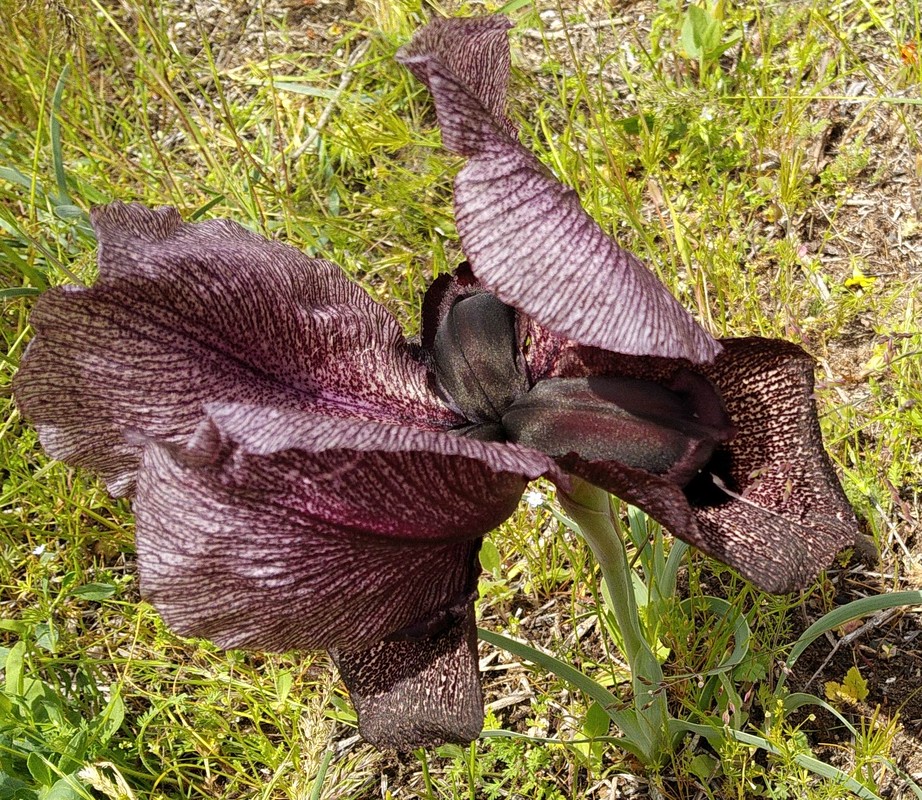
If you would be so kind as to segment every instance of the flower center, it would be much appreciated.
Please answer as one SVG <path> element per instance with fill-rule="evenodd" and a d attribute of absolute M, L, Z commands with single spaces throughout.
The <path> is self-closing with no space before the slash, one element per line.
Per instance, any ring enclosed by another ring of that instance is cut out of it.
<path fill-rule="evenodd" d="M 433 346 L 434 370 L 438 389 L 453 402 L 461 413 L 472 423 L 499 423 L 504 412 L 528 387 L 521 365 L 516 333 L 515 311 L 491 294 L 479 293 L 462 297 L 454 302 L 437 329 Z"/>
<path fill-rule="evenodd" d="M 439 389 L 470 422 L 455 433 L 486 440 L 508 441 L 531 447 L 557 459 L 573 455 L 590 462 L 614 462 L 663 476 L 680 485 L 686 485 L 710 459 L 717 444 L 731 437 L 733 431 L 719 396 L 707 378 L 684 367 L 678 369 L 668 383 L 610 375 L 575 378 L 542 378 L 529 388 L 518 343 L 515 310 L 488 293 L 476 293 L 456 300 L 438 327 L 433 345 L 434 375 Z"/>

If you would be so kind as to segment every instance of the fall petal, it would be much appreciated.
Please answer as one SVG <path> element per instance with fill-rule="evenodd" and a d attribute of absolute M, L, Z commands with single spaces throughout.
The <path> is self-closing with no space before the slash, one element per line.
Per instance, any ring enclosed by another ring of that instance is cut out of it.
<path fill-rule="evenodd" d="M 763 590 L 779 593 L 800 589 L 809 584 L 838 551 L 854 543 L 858 525 L 823 447 L 813 397 L 813 360 L 797 346 L 779 340 L 754 339 L 723 340 L 724 351 L 714 364 L 702 369 L 720 391 L 736 433 L 732 439 L 719 446 L 703 472 L 683 489 L 662 477 L 616 463 L 581 459 L 573 454 L 557 460 L 562 468 L 601 487 L 644 510 L 676 536 L 734 568 Z"/>
<path fill-rule="evenodd" d="M 697 324 L 653 274 L 635 256 L 619 247 L 583 210 L 574 191 L 560 183 L 532 154 L 519 144 L 496 96 L 508 84 L 508 43 L 493 18 L 479 26 L 442 19 L 434 29 L 427 25 L 397 57 L 425 82 L 433 96 L 445 147 L 470 159 L 455 181 L 456 223 L 464 250 L 478 279 L 496 295 L 558 333 L 585 344 L 625 353 L 686 358 L 696 363 L 711 361 L 720 350 L 719 344 Z"/>
<path fill-rule="evenodd" d="M 713 470 L 735 496 L 714 503 L 714 493 L 707 488 L 697 496 L 698 488 L 693 485 L 688 490 L 704 538 L 716 538 L 718 533 L 745 544 L 755 524 L 763 529 L 762 538 L 783 552 L 792 536 L 797 538 L 797 547 L 792 549 L 788 583 L 778 579 L 776 591 L 801 587 L 810 582 L 838 551 L 855 543 L 858 530 L 857 521 L 823 445 L 814 396 L 814 360 L 798 346 L 779 340 L 749 338 L 722 341 L 726 350 L 716 362 L 703 370 L 720 390 L 738 433 L 723 449 L 727 458 L 722 464 L 718 450 Z"/>
<path fill-rule="evenodd" d="M 477 640 L 473 601 L 467 601 L 457 615 L 443 628 L 418 638 L 384 641 L 364 651 L 337 651 L 334 656 L 358 714 L 359 730 L 365 740 L 378 747 L 405 750 L 417 747 L 437 746 L 446 742 L 465 744 L 478 737 L 483 725 L 483 703 L 477 656 Z"/>
<path fill-rule="evenodd" d="M 527 479 L 541 473 L 561 477 L 550 460 L 524 449 L 387 424 L 338 419 L 280 409 L 230 405 L 213 407 L 187 447 L 147 442 L 139 475 L 135 508 L 142 593 L 155 605 L 167 623 L 180 633 L 210 638 L 222 646 L 272 650 L 332 648 L 351 650 L 369 648 L 395 632 L 425 625 L 470 596 L 470 564 L 479 539 L 513 512 Z"/>
<path fill-rule="evenodd" d="M 37 428 L 48 454 L 72 464 L 89 467 L 104 478 L 114 495 L 131 493 L 140 448 L 125 439 L 125 432 L 138 431 L 147 437 L 182 443 L 202 420 L 204 403 L 215 401 L 252 402 L 438 428 L 452 424 L 456 418 L 428 389 L 425 368 L 411 358 L 396 320 L 330 262 L 309 258 L 292 247 L 264 239 L 227 220 L 184 224 L 175 210 L 117 203 L 93 210 L 92 218 L 99 240 L 100 279 L 91 288 L 64 286 L 43 294 L 31 318 L 36 332 L 13 386 L 18 405 Z"/>

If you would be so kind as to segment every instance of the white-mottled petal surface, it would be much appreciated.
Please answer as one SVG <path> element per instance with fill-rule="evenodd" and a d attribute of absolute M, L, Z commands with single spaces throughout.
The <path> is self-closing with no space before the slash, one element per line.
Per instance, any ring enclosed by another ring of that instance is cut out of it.
<path fill-rule="evenodd" d="M 470 600 L 445 628 L 421 638 L 382 642 L 368 650 L 333 653 L 358 715 L 359 730 L 365 740 L 376 746 L 404 750 L 412 747 L 435 746 L 448 742 L 467 744 L 479 736 L 483 723 L 483 702 L 479 672 L 474 604 Z"/>
<path fill-rule="evenodd" d="M 543 474 L 562 479 L 551 459 L 523 448 L 468 440 L 446 434 L 372 422 L 344 420 L 291 411 L 232 405 L 212 408 L 188 447 L 147 443 L 139 475 L 135 508 L 142 591 L 172 628 L 184 634 L 208 637 L 223 646 L 273 650 L 331 648 L 353 650 L 371 647 L 394 632 L 423 622 L 468 596 L 475 543 L 513 511 L 528 479 Z"/>
<path fill-rule="evenodd" d="M 130 494 L 140 450 L 130 440 L 133 433 L 178 443 L 186 440 L 203 417 L 205 403 L 216 401 L 248 402 L 441 429 L 457 419 L 429 390 L 425 369 L 410 356 L 397 322 L 333 263 L 307 257 L 293 247 L 269 241 L 225 219 L 187 225 L 173 209 L 116 203 L 93 210 L 92 217 L 99 241 L 99 280 L 90 288 L 67 286 L 43 294 L 30 318 L 36 331 L 13 385 L 17 404 L 38 430 L 47 453 L 70 464 L 87 467 L 103 477 L 113 495 Z"/>
<path fill-rule="evenodd" d="M 428 87 L 433 97 L 445 147 L 470 159 L 455 181 L 456 222 L 462 246 L 478 279 L 497 296 L 560 334 L 584 344 L 630 354 L 685 358 L 697 363 L 712 361 L 721 346 L 704 330 L 635 256 L 618 246 L 583 209 L 575 192 L 562 184 L 519 143 L 497 97 L 505 91 L 509 68 L 508 44 L 495 17 L 477 21 L 443 20 L 422 30 L 398 56 Z"/>

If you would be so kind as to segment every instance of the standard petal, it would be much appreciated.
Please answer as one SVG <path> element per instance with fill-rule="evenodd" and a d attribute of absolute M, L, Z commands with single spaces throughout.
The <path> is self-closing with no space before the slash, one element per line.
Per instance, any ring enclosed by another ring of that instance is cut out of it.
<path fill-rule="evenodd" d="M 463 107 L 437 104 L 436 109 L 444 145 L 447 149 L 466 155 L 476 155 L 487 143 L 471 144 L 483 134 L 476 126 L 485 125 L 515 136 L 515 127 L 505 114 L 508 83 L 511 66 L 507 32 L 513 25 L 502 15 L 475 18 L 435 19 L 415 34 L 412 41 L 398 51 L 396 58 L 433 92 L 430 78 L 440 79 L 443 74 L 454 76 L 465 88 L 465 96 L 457 98 L 460 104 L 472 103 L 468 114 Z"/>
<path fill-rule="evenodd" d="M 92 469 L 105 479 L 113 495 L 131 493 L 139 449 L 125 439 L 125 432 L 138 431 L 148 438 L 184 442 L 203 417 L 203 404 L 212 401 L 252 402 L 437 428 L 452 424 L 456 418 L 428 389 L 425 369 L 410 356 L 396 320 L 332 263 L 307 257 L 292 247 L 266 240 L 225 219 L 185 225 L 174 209 L 115 204 L 93 210 L 92 218 L 99 240 L 100 279 L 90 288 L 67 286 L 45 293 L 31 317 L 36 333 L 13 385 L 18 405 L 39 431 L 44 448 L 56 458 Z"/>
<path fill-rule="evenodd" d="M 433 96 L 445 147 L 470 159 L 455 181 L 456 222 L 463 248 L 479 280 L 502 299 L 553 330 L 584 344 L 624 353 L 688 359 L 696 363 L 712 361 L 721 347 L 701 328 L 652 273 L 635 256 L 619 247 L 583 209 L 575 192 L 562 184 L 530 153 L 518 143 L 495 97 L 508 79 L 508 43 L 495 22 L 487 34 L 469 21 L 441 20 L 435 29 L 424 28 L 398 58 L 425 82 Z"/>
<path fill-rule="evenodd" d="M 420 637 L 384 641 L 364 651 L 338 651 L 333 654 L 357 712 L 360 732 L 364 739 L 377 747 L 404 750 L 419 747 L 432 747 L 448 742 L 466 744 L 479 736 L 483 723 L 483 702 L 478 664 L 476 627 L 473 602 L 469 600 L 445 628 Z"/>
<path fill-rule="evenodd" d="M 644 510 L 675 535 L 734 568 L 763 590 L 779 593 L 805 588 L 839 551 L 855 542 L 858 525 L 823 447 L 813 396 L 813 361 L 800 347 L 782 341 L 753 338 L 721 341 L 725 349 L 715 363 L 702 370 L 720 391 L 736 431 L 734 438 L 720 446 L 708 465 L 684 490 L 659 476 L 612 462 L 588 461 L 571 455 L 557 460 L 561 467 L 605 489 Z"/>
<path fill-rule="evenodd" d="M 564 478 L 549 459 L 520 447 L 480 442 L 417 429 L 248 406 L 231 405 L 212 408 L 188 447 L 147 443 L 139 477 L 135 508 L 142 593 L 153 603 L 168 624 L 180 633 L 210 638 L 222 646 L 272 650 L 334 648 L 349 651 L 371 647 L 397 631 L 423 629 L 470 596 L 471 563 L 479 538 L 511 514 L 528 479 L 541 474 Z"/>

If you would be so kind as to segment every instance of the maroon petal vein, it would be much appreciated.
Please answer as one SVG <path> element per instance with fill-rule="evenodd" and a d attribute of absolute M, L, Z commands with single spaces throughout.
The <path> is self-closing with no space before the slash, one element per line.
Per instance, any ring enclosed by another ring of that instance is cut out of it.
<path fill-rule="evenodd" d="M 712 361 L 721 347 L 703 330 L 650 271 L 636 257 L 619 247 L 583 210 L 574 191 L 557 181 L 546 168 L 515 139 L 503 112 L 504 103 L 495 99 L 508 82 L 508 41 L 499 47 L 500 24 L 490 17 L 475 24 L 447 19 L 421 30 L 397 57 L 427 84 L 433 96 L 445 147 L 470 159 L 455 181 L 456 222 L 463 248 L 479 280 L 502 299 L 557 332 L 584 344 L 624 353 L 686 358 L 695 363 Z"/>
<path fill-rule="evenodd" d="M 411 424 L 436 429 L 456 423 L 458 418 L 429 390 L 425 369 L 411 357 L 396 320 L 330 262 L 308 258 L 294 248 L 264 239 L 227 220 L 184 224 L 175 210 L 117 203 L 92 211 L 99 240 L 100 279 L 91 288 L 63 287 L 44 294 L 31 317 L 36 331 L 14 383 L 15 400 L 35 426 L 48 454 L 74 465 L 85 466 L 104 477 L 113 495 L 130 494 L 140 450 L 124 438 L 127 431 L 140 431 L 147 437 L 182 443 L 202 419 L 208 401 L 249 402 Z"/>

